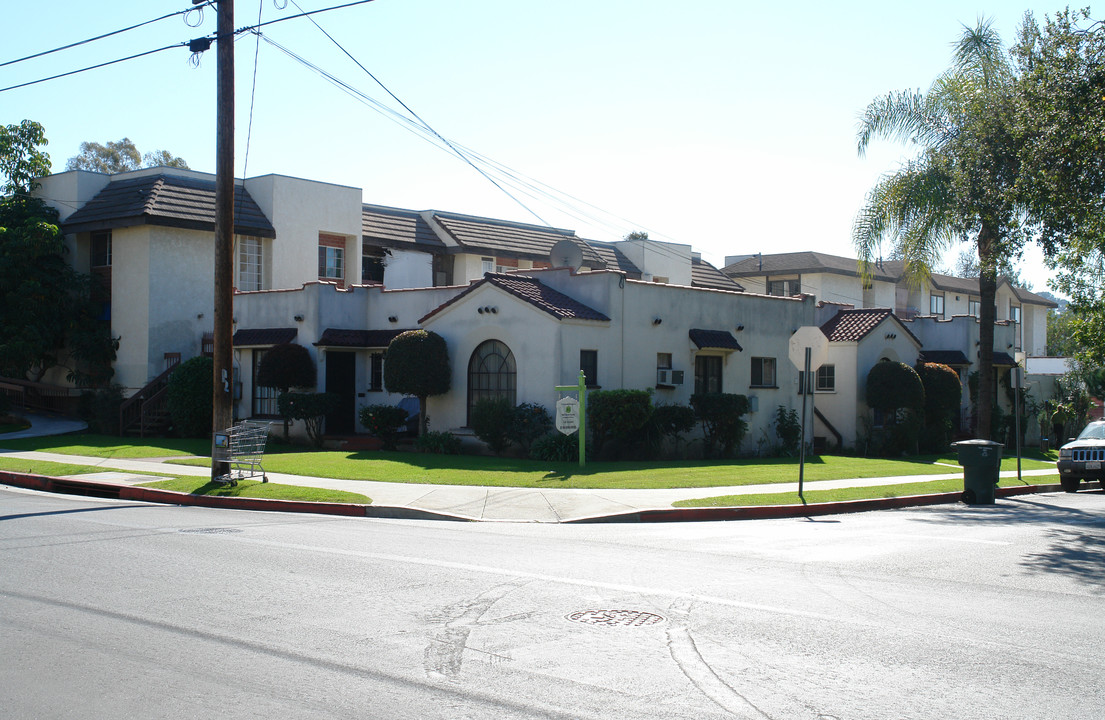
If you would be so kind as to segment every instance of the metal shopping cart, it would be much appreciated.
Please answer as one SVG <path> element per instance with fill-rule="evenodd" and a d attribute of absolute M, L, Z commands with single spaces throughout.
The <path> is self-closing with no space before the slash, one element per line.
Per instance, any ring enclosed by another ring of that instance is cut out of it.
<path fill-rule="evenodd" d="M 267 484 L 267 477 L 261 463 L 268 435 L 269 423 L 243 421 L 237 425 L 215 433 L 213 453 L 215 461 L 230 463 L 230 468 L 227 474 L 216 478 L 216 482 L 236 486 L 238 480 L 260 476 Z"/>

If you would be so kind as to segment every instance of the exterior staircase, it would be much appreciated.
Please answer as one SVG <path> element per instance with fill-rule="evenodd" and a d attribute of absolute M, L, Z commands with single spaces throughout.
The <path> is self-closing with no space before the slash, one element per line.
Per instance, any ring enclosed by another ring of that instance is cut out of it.
<path fill-rule="evenodd" d="M 163 434 L 171 427 L 171 420 L 167 405 L 167 393 L 169 378 L 178 365 L 174 364 L 121 404 L 119 412 L 119 434 L 144 436 Z"/>

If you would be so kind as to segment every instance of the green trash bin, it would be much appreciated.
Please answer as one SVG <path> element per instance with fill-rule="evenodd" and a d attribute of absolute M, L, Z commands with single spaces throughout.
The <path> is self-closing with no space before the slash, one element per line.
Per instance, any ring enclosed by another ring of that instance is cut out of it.
<path fill-rule="evenodd" d="M 969 504 L 994 504 L 996 495 L 995 491 L 998 483 L 1003 444 L 983 439 L 973 439 L 953 443 L 952 447 L 958 451 L 958 463 L 964 467 L 964 491 L 962 497 L 963 501 Z"/>

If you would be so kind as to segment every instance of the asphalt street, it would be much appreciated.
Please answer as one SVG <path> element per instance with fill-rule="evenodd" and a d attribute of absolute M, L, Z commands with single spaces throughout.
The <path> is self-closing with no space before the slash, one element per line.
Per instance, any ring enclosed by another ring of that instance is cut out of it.
<path fill-rule="evenodd" d="M 808 519 L 650 525 L 487 524 L 358 519 L 151 505 L 0 489 L 0 706 L 5 717 L 564 718 L 1100 718 L 1105 707 L 1105 621 L 1105 493 L 1049 494 L 1003 499 L 990 507 L 953 505 Z"/>

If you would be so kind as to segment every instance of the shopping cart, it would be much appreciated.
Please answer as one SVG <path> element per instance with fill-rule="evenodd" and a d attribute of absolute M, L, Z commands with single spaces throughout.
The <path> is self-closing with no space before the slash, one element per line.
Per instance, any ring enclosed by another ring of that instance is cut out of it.
<path fill-rule="evenodd" d="M 215 478 L 216 482 L 236 486 L 238 480 L 260 476 L 267 484 L 267 477 L 261 463 L 268 435 L 269 423 L 242 421 L 241 423 L 214 434 L 213 460 L 230 464 L 229 473 Z"/>

